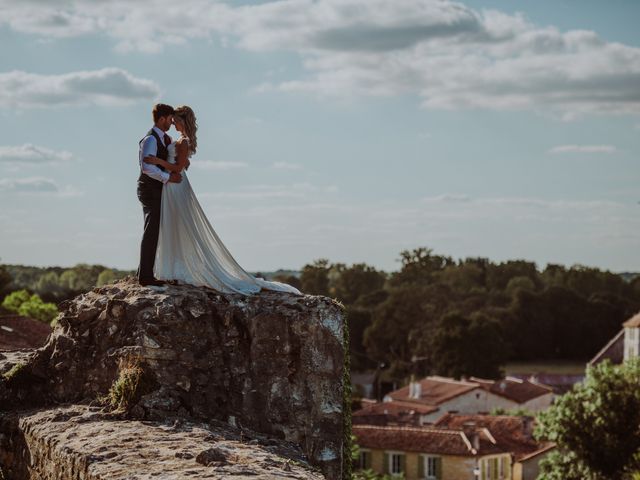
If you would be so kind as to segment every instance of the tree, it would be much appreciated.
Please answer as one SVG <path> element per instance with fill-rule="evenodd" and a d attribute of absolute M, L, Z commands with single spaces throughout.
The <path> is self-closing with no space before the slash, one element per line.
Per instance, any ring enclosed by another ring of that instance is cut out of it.
<path fill-rule="evenodd" d="M 369 357 L 378 361 L 383 361 L 389 365 L 389 375 L 394 378 L 401 379 L 410 375 L 413 371 L 412 358 L 418 348 L 418 342 L 422 336 L 421 330 L 426 329 L 439 318 L 442 310 L 447 304 L 447 288 L 442 286 L 433 286 L 414 284 L 407 284 L 390 290 L 388 298 L 377 306 L 373 312 L 371 325 L 364 331 L 363 342 Z"/>
<path fill-rule="evenodd" d="M 314 263 L 305 265 L 302 270 L 300 279 L 302 287 L 302 291 L 308 294 L 321 295 L 329 296 L 329 282 L 328 275 L 330 268 L 328 259 L 318 259 L 314 261 Z"/>
<path fill-rule="evenodd" d="M 513 297 L 518 290 L 535 291 L 536 287 L 533 281 L 529 277 L 525 276 L 517 276 L 511 278 L 506 286 L 505 290 L 508 295 Z"/>
<path fill-rule="evenodd" d="M 15 291 L 6 296 L 2 303 L 2 307 L 10 311 L 17 313 L 21 305 L 26 302 L 30 300 L 31 294 L 27 290 L 23 289 L 21 290 Z"/>
<path fill-rule="evenodd" d="M 97 287 L 103 286 L 112 282 L 117 278 L 113 270 L 109 269 L 105 269 L 99 274 L 96 285 Z"/>
<path fill-rule="evenodd" d="M 476 313 L 467 318 L 456 311 L 443 316 L 432 331 L 427 334 L 428 355 L 432 371 L 437 374 L 457 378 L 464 376 L 475 376 L 496 379 L 502 377 L 502 365 L 506 362 L 509 352 L 502 328 L 498 321 L 481 313 Z"/>
<path fill-rule="evenodd" d="M 455 265 L 454 260 L 450 257 L 434 255 L 432 249 L 421 247 L 410 251 L 404 250 L 400 252 L 402 266 L 399 272 L 394 273 L 390 279 L 391 285 L 396 286 L 408 283 L 432 283 L 436 273 L 445 269 L 446 267 Z"/>
<path fill-rule="evenodd" d="M 373 267 L 367 265 L 363 263 L 354 264 L 350 267 L 343 266 L 340 270 L 335 281 L 335 296 L 347 306 L 353 304 L 362 296 L 381 289 L 386 281 L 386 274 L 377 270 Z"/>
<path fill-rule="evenodd" d="M 591 480 L 629 480 L 640 468 L 640 359 L 636 358 L 615 366 L 608 360 L 587 369 L 585 381 L 574 386 L 573 390 L 558 398 L 549 410 L 540 413 L 536 434 L 538 438 L 556 442 L 559 451 L 541 463 L 542 474 L 539 478 L 546 480 L 585 478 Z"/>
<path fill-rule="evenodd" d="M 33 318 L 44 322 L 49 323 L 58 315 L 58 311 L 56 305 L 52 303 L 46 303 L 36 294 L 30 295 L 27 290 L 19 290 L 8 295 L 4 300 L 2 304 L 3 308 L 16 313 L 22 316 Z"/>
<path fill-rule="evenodd" d="M 60 280 L 58 275 L 55 271 L 50 271 L 41 275 L 36 284 L 36 292 L 41 295 L 45 294 L 49 294 L 55 296 L 61 292 Z"/>
<path fill-rule="evenodd" d="M 5 269 L 5 267 L 0 265 L 0 295 L 4 292 L 5 288 L 9 286 L 12 281 L 12 277 L 9 272 Z"/>

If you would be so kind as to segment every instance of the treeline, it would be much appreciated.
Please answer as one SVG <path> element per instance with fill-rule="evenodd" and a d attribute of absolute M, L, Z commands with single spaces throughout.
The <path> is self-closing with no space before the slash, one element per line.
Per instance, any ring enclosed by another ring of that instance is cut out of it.
<path fill-rule="evenodd" d="M 640 310 L 640 275 L 628 273 L 623 275 L 577 265 L 571 267 L 549 264 L 542 271 L 532 262 L 517 260 L 497 263 L 484 258 L 457 259 L 435 253 L 426 247 L 400 252 L 401 268 L 390 274 L 363 263 L 348 265 L 320 259 L 304 266 L 300 272 L 284 271 L 254 274 L 294 285 L 306 293 L 330 296 L 341 301 L 347 309 L 351 344 L 351 364 L 354 371 L 373 369 L 383 363 L 392 377 L 402 381 L 412 373 L 420 375 L 435 374 L 454 376 L 470 375 L 497 377 L 501 375 L 501 365 L 510 360 L 588 360 L 619 330 L 622 322 Z M 113 269 L 100 265 L 79 264 L 71 268 L 52 267 L 42 268 L 17 265 L 0 265 L 0 304 L 9 293 L 24 290 L 46 302 L 56 303 L 135 272 Z M 23 294 L 15 294 L 17 300 L 22 299 Z"/>
<path fill-rule="evenodd" d="M 109 268 L 102 265 L 79 264 L 71 268 L 57 267 L 38 267 L 6 264 L 0 266 L 0 299 L 12 292 L 20 290 L 26 290 L 33 294 L 37 294 L 43 301 L 56 303 L 72 298 L 97 286 L 101 286 L 128 275 L 133 275 L 136 271 L 128 271 Z"/>
<path fill-rule="evenodd" d="M 343 301 L 348 313 L 353 371 L 371 369 L 384 362 L 393 378 L 404 379 L 412 373 L 420 375 L 437 374 L 454 376 L 471 375 L 498 378 L 502 373 L 500 367 L 508 360 L 564 359 L 584 361 L 594 355 L 621 327 L 621 323 L 640 310 L 640 277 L 636 276 L 626 280 L 618 274 L 577 265 L 572 267 L 550 264 L 540 271 L 533 262 L 518 260 L 496 263 L 484 258 L 454 259 L 448 256 L 438 255 L 426 247 L 400 253 L 401 269 L 388 274 L 365 264 L 346 265 L 322 259 L 304 267 L 299 280 L 304 293 L 328 295 Z"/>

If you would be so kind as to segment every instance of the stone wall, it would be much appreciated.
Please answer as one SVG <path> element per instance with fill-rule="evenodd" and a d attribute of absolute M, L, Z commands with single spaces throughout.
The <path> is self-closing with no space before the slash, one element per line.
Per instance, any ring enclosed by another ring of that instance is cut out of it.
<path fill-rule="evenodd" d="M 300 445 L 311 464 L 319 467 L 329 479 L 342 479 L 345 417 L 344 386 L 344 310 L 341 304 L 326 297 L 266 291 L 248 297 L 236 294 L 221 294 L 212 290 L 187 286 L 142 287 L 130 278 L 84 294 L 64 304 L 58 323 L 47 344 L 35 352 L 27 364 L 8 380 L 0 382 L 0 409 L 7 410 L 63 402 L 86 403 L 105 395 L 119 376 L 120 360 L 128 358 L 138 358 L 145 372 L 144 389 L 128 410 L 133 418 L 160 420 L 172 418 L 214 419 Z"/>

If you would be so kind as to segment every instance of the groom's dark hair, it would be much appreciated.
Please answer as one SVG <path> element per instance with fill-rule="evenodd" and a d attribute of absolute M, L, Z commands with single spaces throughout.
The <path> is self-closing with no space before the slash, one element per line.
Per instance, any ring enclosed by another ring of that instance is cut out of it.
<path fill-rule="evenodd" d="M 160 103 L 155 105 L 154 105 L 152 113 L 153 113 L 153 120 L 155 124 L 159 118 L 169 115 L 173 115 L 175 112 L 173 107 L 169 105 Z"/>

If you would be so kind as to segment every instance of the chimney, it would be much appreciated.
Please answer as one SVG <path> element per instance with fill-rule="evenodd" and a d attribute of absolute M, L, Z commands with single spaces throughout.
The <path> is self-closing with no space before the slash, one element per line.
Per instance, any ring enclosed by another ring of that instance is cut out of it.
<path fill-rule="evenodd" d="M 412 373 L 409 388 L 409 398 L 419 399 L 421 395 L 421 386 L 420 382 L 415 380 L 415 377 Z"/>
<path fill-rule="evenodd" d="M 473 448 L 478 452 L 480 448 L 480 440 L 475 421 L 465 421 L 462 426 L 462 429 L 464 433 L 470 441 Z"/>
<path fill-rule="evenodd" d="M 415 394 L 414 398 L 419 399 L 421 396 L 421 386 L 420 382 L 415 382 L 414 389 L 414 394 Z"/>

